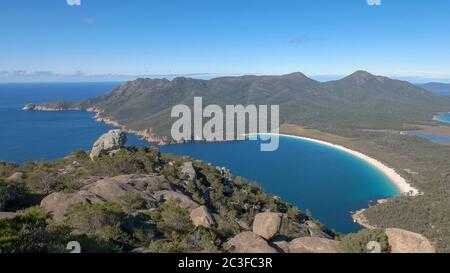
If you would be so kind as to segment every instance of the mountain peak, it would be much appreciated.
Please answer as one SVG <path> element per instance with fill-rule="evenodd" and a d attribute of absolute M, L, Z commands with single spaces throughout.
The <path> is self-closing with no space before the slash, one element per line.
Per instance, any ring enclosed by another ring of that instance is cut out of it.
<path fill-rule="evenodd" d="M 296 72 L 292 73 L 283 75 L 281 76 L 286 79 L 296 80 L 309 81 L 313 81 L 312 79 L 308 77 L 304 74 L 300 72 Z"/>
<path fill-rule="evenodd" d="M 366 71 L 360 70 L 358 71 L 357 71 L 345 78 L 353 81 L 356 81 L 357 84 L 361 85 L 373 80 L 381 81 L 382 77 L 376 76 Z"/>
<path fill-rule="evenodd" d="M 376 77 L 376 76 L 366 71 L 362 70 L 359 70 L 355 72 L 350 75 L 349 77 L 358 78 L 363 78 Z"/>

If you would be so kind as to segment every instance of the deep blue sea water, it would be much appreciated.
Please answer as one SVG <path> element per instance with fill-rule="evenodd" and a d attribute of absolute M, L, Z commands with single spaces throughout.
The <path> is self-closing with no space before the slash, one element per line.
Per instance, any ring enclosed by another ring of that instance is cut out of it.
<path fill-rule="evenodd" d="M 384 197 L 397 195 L 398 191 L 383 174 L 370 165 L 359 159 L 344 152 L 319 144 L 287 137 L 281 137 L 279 150 L 275 152 L 260 152 L 258 141 L 211 143 L 204 142 L 162 147 L 161 151 L 178 155 L 186 155 L 209 162 L 217 166 L 227 166 L 235 174 L 257 182 L 267 191 L 282 198 L 287 201 L 298 206 L 302 209 L 311 211 L 313 216 L 328 226 L 342 232 L 352 232 L 360 229 L 359 225 L 353 223 L 349 213 L 367 206 L 370 201 L 375 201 Z"/>
<path fill-rule="evenodd" d="M 264 189 L 305 210 L 311 211 L 312 215 L 328 226 L 342 232 L 352 232 L 361 228 L 351 221 L 350 212 L 367 206 L 370 201 L 399 194 L 397 190 L 382 173 L 359 159 L 343 152 L 318 144 L 282 136 L 279 150 L 275 152 L 259 152 L 259 142 L 194 143 L 161 147 L 162 151 L 208 161 L 215 165 L 228 167 L 236 174 L 258 182 Z M 97 122 L 92 118 L 92 114 L 78 111 L 47 112 L 20 111 L 25 103 L 41 103 L 56 100 L 78 100 L 97 96 L 105 93 L 120 83 L 67 83 L 65 84 L 0 84 L 0 159 L 20 163 L 29 160 L 55 159 L 66 155 L 75 150 L 88 150 L 99 136 L 107 131 L 112 127 Z M 140 146 L 148 146 L 145 142 L 131 136 L 128 144 Z"/>
<path fill-rule="evenodd" d="M 22 163 L 26 160 L 49 160 L 58 158 L 68 155 L 71 151 L 80 150 L 89 150 L 100 135 L 108 131 L 112 127 L 95 121 L 92 113 L 77 111 L 47 112 L 24 111 L 20 109 L 27 103 L 43 103 L 58 100 L 79 100 L 99 96 L 119 85 L 121 83 L 57 83 L 45 84 L 0 84 L 0 160 Z M 147 144 L 130 135 L 129 143 L 143 145 Z"/>

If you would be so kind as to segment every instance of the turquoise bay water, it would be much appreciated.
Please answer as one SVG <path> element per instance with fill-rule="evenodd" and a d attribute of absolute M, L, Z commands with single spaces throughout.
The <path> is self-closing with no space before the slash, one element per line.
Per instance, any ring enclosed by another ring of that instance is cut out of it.
<path fill-rule="evenodd" d="M 218 166 L 225 166 L 231 169 L 234 174 L 256 181 L 267 191 L 282 198 L 287 201 L 298 206 L 302 209 L 311 211 L 313 216 L 328 226 L 342 232 L 352 232 L 360 229 L 360 225 L 354 224 L 349 213 L 367 206 L 369 202 L 386 197 L 398 195 L 398 190 L 390 183 L 389 179 L 372 166 L 349 154 L 324 145 L 283 136 L 280 140 L 279 150 L 275 152 L 259 152 L 260 142 L 256 141 L 213 143 L 201 142 L 182 145 L 171 145 L 160 148 L 164 152 L 180 155 L 187 155 L 193 158 L 204 160 Z"/>
<path fill-rule="evenodd" d="M 450 113 L 443 113 L 436 117 L 436 120 L 441 121 L 439 122 L 450 123 Z"/>
<path fill-rule="evenodd" d="M 210 162 L 215 165 L 228 167 L 236 174 L 258 182 L 264 189 L 305 210 L 311 211 L 313 216 L 328 226 L 342 232 L 352 232 L 361 228 L 351 220 L 350 212 L 367 206 L 369 202 L 382 198 L 397 195 L 398 191 L 383 174 L 376 169 L 357 158 L 338 150 L 318 144 L 286 137 L 281 137 L 279 150 L 275 152 L 259 152 L 259 142 L 250 141 L 219 143 L 194 143 L 161 147 L 161 151 L 181 155 L 185 155 Z M 111 127 L 93 120 L 92 114 L 78 111 L 46 112 L 35 112 L 21 111 L 22 106 L 27 103 L 40 103 L 56 100 L 78 100 L 97 96 L 105 93 L 115 87 L 118 83 L 67 83 L 65 84 L 0 84 L 0 160 L 22 163 L 27 160 L 55 159 L 66 155 L 75 150 L 88 150 L 99 136 L 108 131 Z M 148 146 L 148 144 L 130 135 L 128 144 L 139 146 Z"/>

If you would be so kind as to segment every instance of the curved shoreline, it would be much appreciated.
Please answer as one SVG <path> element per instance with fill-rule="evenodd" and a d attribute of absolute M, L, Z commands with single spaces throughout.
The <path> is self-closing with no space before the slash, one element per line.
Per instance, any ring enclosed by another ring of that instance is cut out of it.
<path fill-rule="evenodd" d="M 255 133 L 258 135 L 275 135 L 293 138 L 307 141 L 327 146 L 344 152 L 354 156 L 373 166 L 385 175 L 395 187 L 399 190 L 400 194 L 412 196 L 416 196 L 420 194 L 419 190 L 410 185 L 406 180 L 397 173 L 395 169 L 389 167 L 379 161 L 360 152 L 347 148 L 343 146 L 320 140 L 294 135 L 275 133 Z M 84 111 L 96 113 L 95 114 L 94 118 L 98 121 L 109 125 L 118 127 L 128 133 L 133 134 L 150 143 L 159 143 L 161 145 L 169 144 L 164 139 L 153 134 L 149 131 L 141 131 L 131 130 L 125 126 L 109 118 L 101 117 L 101 111 L 95 108 L 89 108 Z M 44 109 L 37 109 L 35 105 L 33 105 L 33 109 L 28 109 L 26 105 L 23 110 L 38 110 L 42 111 Z M 50 110 L 60 111 L 60 109 L 52 109 Z M 251 134 L 243 134 L 246 135 L 253 135 Z"/>
<path fill-rule="evenodd" d="M 265 133 L 261 135 L 275 135 L 293 138 L 307 141 L 312 142 L 331 147 L 349 154 L 354 156 L 362 160 L 371 165 L 383 173 L 398 190 L 402 194 L 412 196 L 416 196 L 420 194 L 419 190 L 412 186 L 392 168 L 389 167 L 377 160 L 364 154 L 354 150 L 352 150 L 343 146 L 320 140 L 304 137 L 292 135 L 285 134 Z"/>
<path fill-rule="evenodd" d="M 438 114 L 433 117 L 433 120 L 441 123 L 448 124 L 450 123 L 449 121 L 441 118 L 442 115 L 445 115 L 450 114 L 450 112 L 443 112 L 439 114 Z"/>

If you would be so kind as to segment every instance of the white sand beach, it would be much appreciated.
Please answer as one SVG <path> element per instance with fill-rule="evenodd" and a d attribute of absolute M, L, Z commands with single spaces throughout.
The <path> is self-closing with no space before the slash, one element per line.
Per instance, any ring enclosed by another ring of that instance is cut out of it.
<path fill-rule="evenodd" d="M 352 150 L 342 146 L 327 142 L 319 140 L 303 137 L 291 135 L 270 133 L 260 135 L 277 135 L 282 136 L 304 140 L 317 143 L 331 147 L 342 151 L 350 154 L 356 157 L 365 161 L 375 167 L 388 177 L 391 182 L 395 185 L 402 194 L 407 194 L 412 196 L 416 196 L 420 194 L 419 190 L 413 187 L 402 177 L 392 168 L 389 167 L 377 160 L 357 151 Z"/>

